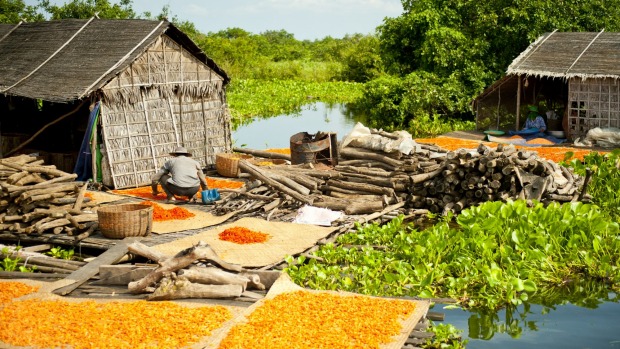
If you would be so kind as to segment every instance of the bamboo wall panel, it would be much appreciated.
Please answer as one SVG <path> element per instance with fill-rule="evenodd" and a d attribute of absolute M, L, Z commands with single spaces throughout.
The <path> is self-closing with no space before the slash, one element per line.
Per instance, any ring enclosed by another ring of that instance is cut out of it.
<path fill-rule="evenodd" d="M 569 80 L 568 125 L 570 137 L 575 138 L 579 137 L 582 138 L 586 137 L 588 130 L 597 127 L 603 128 L 612 127 L 620 127 L 620 84 L 618 80 L 609 78 L 603 79 L 586 79 L 574 78 Z"/>
<path fill-rule="evenodd" d="M 104 139 L 104 184 L 118 189 L 150 184 L 150 178 L 170 157 L 169 152 L 178 146 L 185 146 L 204 167 L 215 162 L 215 154 L 219 152 L 229 152 L 232 147 L 230 132 L 230 115 L 224 101 L 223 78 L 217 74 L 168 37 L 163 34 L 149 49 L 116 78 L 106 85 L 103 90 L 102 124 Z"/>

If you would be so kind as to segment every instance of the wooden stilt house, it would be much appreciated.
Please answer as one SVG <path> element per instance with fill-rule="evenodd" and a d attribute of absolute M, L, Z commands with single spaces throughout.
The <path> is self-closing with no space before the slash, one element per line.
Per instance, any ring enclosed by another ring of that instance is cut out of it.
<path fill-rule="evenodd" d="M 550 130 L 563 130 L 569 138 L 585 137 L 589 130 L 596 127 L 607 128 L 620 126 L 620 33 L 612 32 L 554 32 L 543 34 L 513 61 L 508 68 L 505 76 L 489 87 L 475 99 L 474 105 L 477 116 L 478 129 L 517 129 L 522 126 L 528 105 L 536 105 L 542 113 L 553 111 L 558 117 L 548 120 Z"/>
<path fill-rule="evenodd" d="M 0 25 L 0 135 L 5 155 L 19 151 L 46 154 L 58 151 L 71 155 L 77 172 L 82 157 L 86 156 L 95 180 L 99 179 L 107 186 L 117 188 L 136 187 L 150 183 L 150 177 L 170 157 L 169 152 L 178 146 L 185 146 L 203 166 L 214 164 L 216 153 L 231 151 L 230 119 L 225 91 L 229 78 L 189 37 L 167 21 L 133 20 L 93 20 L 68 20 Z M 7 142 L 15 134 L 22 135 L 20 141 Z"/>

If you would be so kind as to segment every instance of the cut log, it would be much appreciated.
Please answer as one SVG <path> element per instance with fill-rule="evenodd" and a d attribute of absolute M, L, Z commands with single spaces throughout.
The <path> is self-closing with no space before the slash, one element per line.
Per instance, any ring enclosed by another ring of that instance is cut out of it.
<path fill-rule="evenodd" d="M 218 268 L 208 267 L 190 267 L 192 268 L 180 270 L 176 275 L 186 277 L 190 282 L 203 284 L 224 285 L 241 285 L 244 292 L 251 280 L 248 277 L 224 271 Z"/>
<path fill-rule="evenodd" d="M 367 151 L 363 149 L 359 148 L 346 147 L 340 150 L 341 157 L 347 158 L 373 160 L 388 164 L 389 165 L 394 167 L 398 167 L 402 165 L 401 161 L 373 152 Z"/>
<path fill-rule="evenodd" d="M 81 210 L 83 201 L 84 200 L 84 196 L 88 187 L 88 183 L 84 182 L 78 193 L 75 203 L 73 207 L 74 210 Z"/>
<path fill-rule="evenodd" d="M 328 180 L 327 185 L 329 186 L 352 190 L 374 194 L 386 195 L 391 197 L 395 195 L 394 189 L 377 186 L 378 185 L 359 183 L 347 182 L 339 180 Z"/>
<path fill-rule="evenodd" d="M 262 173 L 262 171 L 255 166 L 244 160 L 239 160 L 238 164 L 240 169 L 245 172 L 250 174 L 264 183 L 271 186 L 280 191 L 294 198 L 299 201 L 307 204 L 312 205 L 313 200 L 311 197 L 305 196 L 290 188 L 284 185 L 279 182 L 272 179 Z"/>
<path fill-rule="evenodd" d="M 260 150 L 251 149 L 234 147 L 233 150 L 235 152 L 253 155 L 258 157 L 270 159 L 281 159 L 290 161 L 291 159 L 290 155 L 286 154 L 277 153 Z"/>
<path fill-rule="evenodd" d="M 149 247 L 138 241 L 135 241 L 127 246 L 129 252 L 146 258 L 150 260 L 158 263 L 170 257 L 168 256 L 150 247 Z"/>
<path fill-rule="evenodd" d="M 25 186 L 15 186 L 11 185 L 5 186 L 7 191 L 11 193 L 15 192 L 18 193 L 34 189 L 42 189 L 49 188 L 58 184 L 56 183 L 70 182 L 77 178 L 77 174 L 70 174 L 68 175 L 54 178 L 44 182 L 33 185 Z"/>
<path fill-rule="evenodd" d="M 240 297 L 243 291 L 241 285 L 207 285 L 192 283 L 188 280 L 182 277 L 175 278 L 167 278 L 163 279 L 158 288 L 152 294 L 147 297 L 148 301 L 155 301 L 181 299 L 210 298 L 233 298 Z"/>

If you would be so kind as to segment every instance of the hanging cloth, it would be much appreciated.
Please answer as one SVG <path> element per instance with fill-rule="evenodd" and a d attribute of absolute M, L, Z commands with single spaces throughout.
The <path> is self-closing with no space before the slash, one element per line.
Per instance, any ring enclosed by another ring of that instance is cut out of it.
<path fill-rule="evenodd" d="M 92 167 L 92 162 L 93 158 L 90 144 L 92 140 L 93 132 L 96 132 L 96 124 L 98 120 L 99 112 L 99 102 L 97 102 L 94 107 L 89 116 L 88 124 L 78 155 L 77 161 L 73 172 L 78 175 L 77 180 L 80 181 L 86 181 L 89 179 L 93 178 Z"/>

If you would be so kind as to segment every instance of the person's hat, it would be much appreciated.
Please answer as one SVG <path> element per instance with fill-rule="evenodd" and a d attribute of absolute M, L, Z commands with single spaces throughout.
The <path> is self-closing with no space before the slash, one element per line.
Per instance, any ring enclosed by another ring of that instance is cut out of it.
<path fill-rule="evenodd" d="M 177 155 L 183 155 L 190 156 L 191 158 L 192 154 L 190 153 L 189 153 L 185 147 L 176 147 L 178 148 L 174 148 L 176 149 L 169 154 L 174 156 Z"/>
<path fill-rule="evenodd" d="M 538 112 L 538 107 L 534 105 L 531 105 L 527 108 L 531 111 L 534 112 Z"/>

